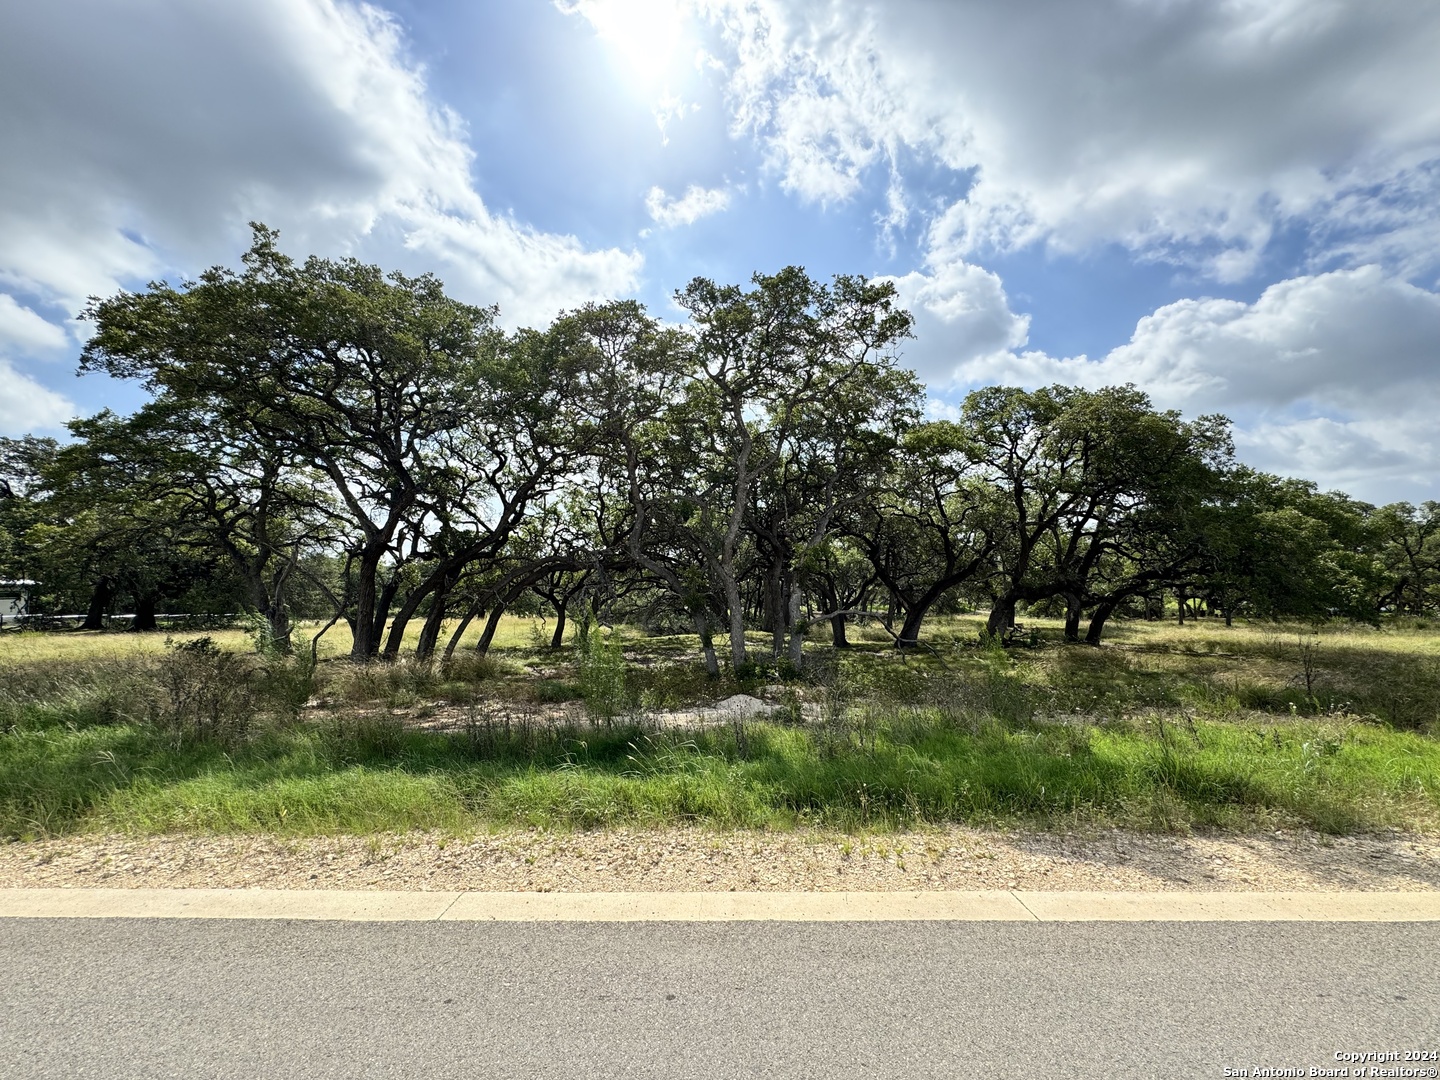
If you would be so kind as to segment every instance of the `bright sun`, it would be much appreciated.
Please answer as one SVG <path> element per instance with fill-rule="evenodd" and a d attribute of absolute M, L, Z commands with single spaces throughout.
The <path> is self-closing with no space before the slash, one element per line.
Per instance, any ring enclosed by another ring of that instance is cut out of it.
<path fill-rule="evenodd" d="M 625 69 L 647 90 L 661 87 L 674 70 L 685 38 L 685 23 L 680 0 L 577 0 L 572 9 L 585 17 L 604 41 L 617 52 Z"/>

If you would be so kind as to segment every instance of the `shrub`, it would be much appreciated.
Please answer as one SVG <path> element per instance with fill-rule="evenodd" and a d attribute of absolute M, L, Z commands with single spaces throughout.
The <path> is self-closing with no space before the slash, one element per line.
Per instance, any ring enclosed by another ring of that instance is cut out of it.
<path fill-rule="evenodd" d="M 212 737 L 243 734 L 248 728 L 256 711 L 251 660 L 220 648 L 210 636 L 183 642 L 166 641 L 167 651 L 158 664 L 158 680 L 163 696 L 160 714 L 161 722 L 181 733 Z"/>
<path fill-rule="evenodd" d="M 625 663 L 620 647 L 617 633 L 597 626 L 584 633 L 579 663 L 579 680 L 581 693 L 591 717 L 610 721 L 621 715 L 627 710 L 629 703 L 626 684 Z"/>

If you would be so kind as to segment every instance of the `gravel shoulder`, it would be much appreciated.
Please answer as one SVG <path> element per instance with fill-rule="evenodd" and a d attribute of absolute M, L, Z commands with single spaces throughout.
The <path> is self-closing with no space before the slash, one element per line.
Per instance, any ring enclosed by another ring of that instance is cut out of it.
<path fill-rule="evenodd" d="M 0 887 L 358 889 L 521 891 L 851 891 L 995 889 L 1169 891 L 1407 891 L 1440 889 L 1440 839 L 1398 833 L 1335 838 L 1302 830 L 1246 835 L 1176 837 L 1112 830 L 1078 834 L 998 832 L 958 828 L 860 836 L 815 832 L 773 833 L 687 829 L 574 832 L 513 831 L 467 837 L 420 834 L 291 838 L 270 836 L 88 836 L 0 844 Z"/>

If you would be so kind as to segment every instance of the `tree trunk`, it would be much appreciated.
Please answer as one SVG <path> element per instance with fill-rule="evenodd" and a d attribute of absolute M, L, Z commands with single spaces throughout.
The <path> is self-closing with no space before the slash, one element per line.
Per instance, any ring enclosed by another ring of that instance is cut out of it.
<path fill-rule="evenodd" d="M 1178 625 L 1182 626 L 1185 624 L 1186 612 L 1186 597 L 1177 593 L 1177 615 Z"/>
<path fill-rule="evenodd" d="M 429 661 L 433 655 L 444 621 L 448 597 L 448 589 L 437 589 L 432 600 L 432 605 L 422 629 L 417 645 L 416 658 L 421 661 Z M 387 653 L 389 647 L 387 642 Z"/>
<path fill-rule="evenodd" d="M 383 554 L 383 546 L 373 545 L 362 551 L 356 572 L 357 576 L 354 615 L 348 618 L 353 634 L 351 659 L 355 661 L 365 661 L 371 658 L 376 650 L 377 643 L 374 630 L 374 620 L 377 598 L 377 586 L 376 579 L 380 560 Z"/>
<path fill-rule="evenodd" d="M 902 650 L 917 648 L 920 628 L 930 609 L 954 587 L 954 583 L 942 581 L 935 584 L 925 593 L 907 603 L 904 608 L 904 617 L 901 629 L 896 638 L 896 648 Z M 893 614 L 896 607 L 896 596 L 892 591 L 885 627 L 893 633 L 892 624 Z"/>
<path fill-rule="evenodd" d="M 553 605 L 556 612 L 556 623 L 550 645 L 550 649 L 560 649 L 563 644 L 564 632 L 566 628 L 566 612 L 568 601 L 562 600 Z"/>
<path fill-rule="evenodd" d="M 388 662 L 396 660 L 409 622 L 427 595 L 440 586 L 438 581 L 433 584 L 424 583 L 405 598 L 391 623 L 381 658 Z M 382 621 L 380 628 L 384 626 Z"/>
<path fill-rule="evenodd" d="M 482 609 L 478 603 L 473 603 L 451 636 L 444 652 L 443 659 L 447 661 L 451 659 L 465 631 L 476 616 L 481 613 Z"/>
<path fill-rule="evenodd" d="M 293 650 L 291 638 L 292 628 L 287 609 L 283 602 L 266 606 L 262 613 L 266 621 L 270 648 L 282 655 L 290 655 Z"/>
<path fill-rule="evenodd" d="M 105 616 L 114 596 L 115 590 L 113 580 L 108 576 L 102 576 L 96 580 L 85 619 L 81 625 L 81 630 L 103 630 Z"/>
<path fill-rule="evenodd" d="M 732 658 L 732 664 L 737 671 L 746 665 L 747 659 L 745 636 L 744 612 L 738 585 L 732 575 L 728 575 L 724 585 L 726 599 L 729 610 L 729 630 Z"/>
<path fill-rule="evenodd" d="M 147 594 L 136 597 L 135 612 L 130 631 L 135 632 L 148 632 L 157 630 L 156 609 L 158 598 L 155 594 Z"/>
<path fill-rule="evenodd" d="M 434 568 L 425 579 L 407 594 L 395 615 L 385 642 L 383 660 L 392 661 L 398 657 L 409 622 L 428 596 L 437 596 L 443 609 L 444 599 L 457 581 L 464 566 L 464 560 L 452 557 Z M 392 598 L 396 590 L 393 584 L 389 589 Z M 378 625 L 383 632 L 383 618 Z M 388 609 L 388 600 L 383 606 Z M 432 640 L 431 653 L 435 646 Z M 417 642 L 417 656 L 420 648 Z"/>
<path fill-rule="evenodd" d="M 707 673 L 712 678 L 718 678 L 720 674 L 720 669 L 714 645 L 708 618 L 702 613 L 696 613 L 694 619 L 697 633 L 699 637 Z"/>
<path fill-rule="evenodd" d="M 831 617 L 830 621 L 832 632 L 832 646 L 839 649 L 848 649 L 850 645 L 847 636 L 847 616 L 840 614 Z"/>
<path fill-rule="evenodd" d="M 778 595 L 779 589 L 776 564 L 772 561 L 760 586 L 758 595 L 760 603 L 759 612 L 759 627 L 761 631 L 773 633 L 777 625 L 781 622 Z"/>
<path fill-rule="evenodd" d="M 896 640 L 896 648 L 902 650 L 917 648 L 919 631 L 925 616 L 928 612 L 930 604 L 921 602 L 913 603 L 907 610 L 903 623 Z"/>
<path fill-rule="evenodd" d="M 1067 605 L 1066 621 L 1064 631 L 1064 641 L 1071 643 L 1079 642 L 1079 628 L 1082 615 L 1082 606 L 1080 596 L 1074 593 L 1066 593 L 1065 597 Z"/>
<path fill-rule="evenodd" d="M 1086 643 L 1092 645 L 1099 645 L 1103 631 L 1104 625 L 1119 603 L 1119 600 L 1102 602 L 1092 614 L 1086 636 Z"/>
<path fill-rule="evenodd" d="M 789 629 L 789 645 L 788 660 L 797 672 L 803 668 L 803 646 L 806 635 L 807 625 L 802 616 L 803 594 L 804 590 L 792 582 L 787 610 Z"/>
<path fill-rule="evenodd" d="M 389 616 L 389 612 L 399 588 L 399 581 L 393 578 L 382 586 L 376 601 L 371 634 L 369 640 L 370 644 L 367 659 L 373 659 L 379 655 L 380 645 Z"/>
<path fill-rule="evenodd" d="M 257 642 L 258 648 L 289 656 L 293 652 L 292 634 L 293 630 L 285 600 L 285 581 L 289 574 L 289 567 L 282 567 L 273 577 L 273 586 L 267 586 L 264 575 L 264 568 L 269 559 L 269 554 L 263 554 L 252 561 L 233 548 L 227 545 L 233 563 L 243 578 L 250 601 L 265 621 L 265 639 Z M 289 564 L 293 568 L 293 558 Z"/>
<path fill-rule="evenodd" d="M 997 637 L 1003 635 L 1004 631 L 1014 626 L 1015 618 L 1015 611 L 1018 600 L 1014 595 L 1008 593 L 996 601 L 987 621 L 987 634 L 992 637 Z"/>
<path fill-rule="evenodd" d="M 767 584 L 767 627 L 772 636 L 772 658 L 778 660 L 786 652 L 786 635 L 793 625 L 791 619 L 793 606 L 788 599 L 783 565 L 776 560 L 772 565 Z"/>
<path fill-rule="evenodd" d="M 486 655 L 495 635 L 505 610 L 505 602 L 501 601 L 496 603 L 490 613 L 475 650 L 478 655 Z"/>

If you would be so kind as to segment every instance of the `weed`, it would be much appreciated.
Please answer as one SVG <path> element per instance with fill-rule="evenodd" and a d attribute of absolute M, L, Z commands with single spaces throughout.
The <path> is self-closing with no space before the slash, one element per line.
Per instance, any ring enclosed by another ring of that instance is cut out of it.
<path fill-rule="evenodd" d="M 1385 827 L 1440 828 L 1440 746 L 1431 735 L 1440 705 L 1440 641 L 1415 629 L 1321 631 L 1311 680 L 1297 679 L 1297 645 L 1265 628 L 1120 624 L 1113 644 L 1095 650 L 1046 644 L 1059 629 L 1048 627 L 1039 649 L 950 648 L 944 658 L 856 648 L 840 656 L 820 651 L 805 672 L 774 688 L 775 670 L 755 671 L 784 709 L 767 720 L 685 730 L 657 729 L 632 717 L 636 697 L 653 709 L 682 707 L 741 689 L 737 681 L 709 682 L 699 664 L 679 658 L 694 639 L 625 640 L 637 662 L 627 666 L 618 631 L 594 630 L 579 654 L 579 676 L 552 670 L 521 682 L 529 623 L 520 620 L 490 657 L 459 653 L 451 664 L 306 665 L 244 652 L 242 636 L 222 631 L 179 647 L 115 637 L 18 635 L 0 642 L 0 835 L 34 836 L 85 830 L 314 832 L 473 828 L 505 823 L 549 827 L 702 822 L 721 828 L 814 826 L 874 830 L 931 822 L 1081 826 L 1106 822 L 1169 830 L 1294 822 L 1333 832 Z M 592 720 L 568 725 L 533 702 L 582 698 Z M 977 621 L 954 618 L 937 624 L 936 641 L 964 640 Z M 410 721 L 435 710 L 460 717 L 449 731 L 421 730 Z M 800 707 L 818 701 L 818 718 Z"/>
<path fill-rule="evenodd" d="M 534 700 L 541 703 L 561 703 L 584 699 L 585 695 L 584 689 L 580 684 L 554 679 L 543 679 L 533 687 Z"/>
<path fill-rule="evenodd" d="M 158 664 L 158 682 L 165 696 L 159 720 L 179 733 L 207 737 L 243 736 L 254 717 L 255 698 L 250 661 L 241 655 L 220 648 L 211 637 L 206 636 L 182 642 L 166 641 L 167 653 Z"/>
<path fill-rule="evenodd" d="M 1301 635 L 1298 639 L 1298 653 L 1302 669 L 1299 678 L 1304 683 L 1306 699 L 1314 711 L 1319 712 L 1320 706 L 1315 694 L 1317 680 L 1319 672 L 1319 658 L 1321 646 L 1318 634 L 1313 633 L 1309 635 Z"/>
<path fill-rule="evenodd" d="M 611 723 L 629 709 L 631 703 L 627 693 L 625 662 L 620 646 L 618 635 L 615 631 L 597 626 L 589 629 L 583 636 L 579 666 L 579 685 L 587 710 L 592 717 Z"/>

